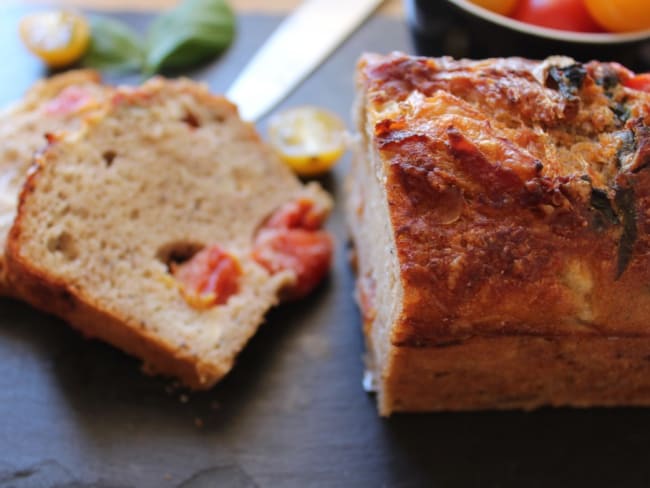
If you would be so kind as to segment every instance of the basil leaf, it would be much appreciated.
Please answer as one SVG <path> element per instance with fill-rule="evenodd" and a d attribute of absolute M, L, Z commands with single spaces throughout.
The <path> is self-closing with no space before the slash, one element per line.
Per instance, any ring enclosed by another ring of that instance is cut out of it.
<path fill-rule="evenodd" d="M 179 70 L 197 65 L 214 57 L 228 47 L 234 37 L 235 25 L 235 16 L 225 0 L 184 0 L 178 7 L 160 16 L 152 23 L 147 36 L 147 50 L 144 68 L 145 73 L 150 74 L 160 71 Z"/>
<path fill-rule="evenodd" d="M 91 38 L 89 48 L 81 62 L 86 67 L 109 71 L 136 71 L 140 69 L 143 63 L 144 55 L 142 42 L 134 32 L 126 25 L 116 20 L 103 17 L 91 17 Z"/>

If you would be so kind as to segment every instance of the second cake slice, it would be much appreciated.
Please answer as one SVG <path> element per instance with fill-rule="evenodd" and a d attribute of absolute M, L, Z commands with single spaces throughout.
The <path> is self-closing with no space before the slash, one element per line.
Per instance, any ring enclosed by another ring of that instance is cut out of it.
<path fill-rule="evenodd" d="M 36 306 L 64 318 L 87 335 L 101 338 L 143 359 L 149 370 L 178 377 L 191 388 L 208 388 L 230 370 L 236 356 L 261 323 L 267 310 L 283 297 L 299 297 L 309 292 L 328 271 L 332 247 L 330 236 L 320 229 L 331 205 L 328 195 L 316 185 L 303 186 L 263 145 L 252 126 L 241 121 L 233 105 L 189 80 L 165 81 L 157 79 L 135 89 L 118 89 L 106 108 L 76 134 L 52 140 L 22 192 L 18 216 L 10 234 L 8 246 L 9 278 L 18 295 Z"/>

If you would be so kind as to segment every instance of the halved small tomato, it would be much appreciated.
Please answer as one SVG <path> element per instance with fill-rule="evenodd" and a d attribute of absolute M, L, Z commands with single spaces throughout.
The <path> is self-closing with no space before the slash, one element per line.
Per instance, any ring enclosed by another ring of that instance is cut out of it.
<path fill-rule="evenodd" d="M 68 11 L 47 11 L 28 15 L 21 20 L 19 28 L 22 40 L 29 50 L 44 61 L 49 67 L 58 68 L 68 66 L 80 59 L 87 49 L 90 41 L 90 28 L 88 22 L 82 15 Z"/>
<path fill-rule="evenodd" d="M 326 110 L 310 106 L 304 106 L 287 110 L 277 114 L 269 121 L 269 142 L 281 159 L 299 175 L 304 176 L 313 176 L 326 172 L 340 159 L 345 149 L 344 137 L 345 133 L 345 126 L 338 116 Z"/>

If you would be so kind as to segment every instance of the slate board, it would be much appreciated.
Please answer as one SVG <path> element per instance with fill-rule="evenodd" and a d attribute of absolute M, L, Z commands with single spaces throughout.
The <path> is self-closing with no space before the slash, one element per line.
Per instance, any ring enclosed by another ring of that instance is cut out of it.
<path fill-rule="evenodd" d="M 237 366 L 224 382 L 209 392 L 187 395 L 170 387 L 170 381 L 141 375 L 137 361 L 102 343 L 86 341 L 61 322 L 8 299 L 0 299 L 0 488 L 237 487 L 447 487 L 650 486 L 650 409 L 541 410 L 533 413 L 518 412 L 409 415 L 397 415 L 388 420 L 377 417 L 373 398 L 361 390 L 363 344 L 358 313 L 352 297 L 353 277 L 347 265 L 345 227 L 341 211 L 342 183 L 348 160 L 325 183 L 339 203 L 329 226 L 339 239 L 332 277 L 316 294 L 302 303 L 273 310 L 264 326 L 240 356 Z M 373 18 L 281 105 L 317 103 L 348 117 L 353 96 L 352 70 L 360 51 L 409 50 L 410 43 L 406 25 L 396 20 Z M 39 64 L 25 54 L 15 35 L 18 10 L 0 9 L 0 103 L 18 98 L 31 82 L 43 74 Z M 240 16 L 237 43 L 219 61 L 193 74 L 222 92 L 280 19 L 272 17 Z M 142 26 L 148 18 L 142 15 L 122 15 L 132 26 Z"/>

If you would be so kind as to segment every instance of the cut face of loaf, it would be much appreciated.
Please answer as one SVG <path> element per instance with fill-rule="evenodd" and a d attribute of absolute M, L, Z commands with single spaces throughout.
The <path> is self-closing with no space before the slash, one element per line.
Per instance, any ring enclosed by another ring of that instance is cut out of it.
<path fill-rule="evenodd" d="M 44 147 L 46 143 L 45 134 L 78 129 L 82 116 L 97 107 L 108 88 L 101 85 L 98 73 L 88 70 L 67 72 L 42 81 L 33 86 L 20 102 L 0 113 L 0 294 L 11 294 L 6 281 L 4 252 L 6 239 L 16 213 L 19 193 L 36 152 Z"/>
<path fill-rule="evenodd" d="M 99 337 L 143 359 L 149 371 L 178 377 L 191 388 L 209 388 L 232 368 L 235 357 L 262 322 L 265 313 L 297 279 L 293 269 L 262 265 L 253 257 L 258 235 L 269 226 L 269 216 L 295 201 L 305 201 L 319 213 L 319 226 L 331 207 L 329 196 L 315 184 L 303 186 L 261 142 L 253 127 L 239 119 L 234 105 L 211 94 L 202 86 L 187 80 L 169 81 L 157 79 L 135 89 L 118 89 L 105 109 L 76 134 L 54 140 L 40 158 L 38 169 L 30 178 L 22 194 L 19 214 L 13 227 L 8 248 L 10 278 L 22 298 L 65 319 L 89 336 Z M 215 270 L 225 255 L 231 275 L 217 279 L 227 296 L 200 295 L 198 288 L 210 283 L 209 275 L 196 277 L 196 269 L 216 258 Z"/>
<path fill-rule="evenodd" d="M 627 87 L 633 74 L 618 64 L 593 62 L 584 65 L 559 56 L 540 62 L 516 58 L 478 61 L 420 58 L 397 53 L 389 56 L 367 55 L 358 65 L 358 123 L 361 140 L 349 180 L 348 216 L 357 252 L 359 273 L 357 291 L 381 414 L 403 411 L 533 408 L 543 405 L 650 405 L 650 208 L 650 94 Z"/>

